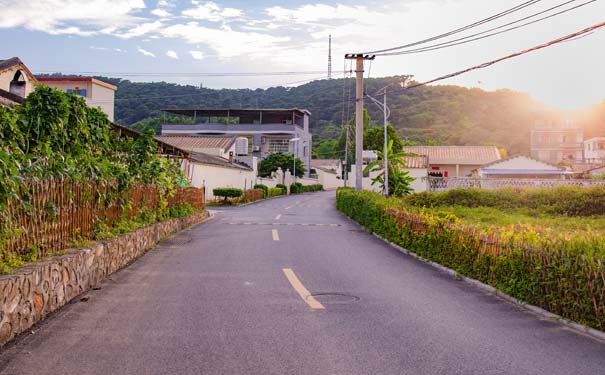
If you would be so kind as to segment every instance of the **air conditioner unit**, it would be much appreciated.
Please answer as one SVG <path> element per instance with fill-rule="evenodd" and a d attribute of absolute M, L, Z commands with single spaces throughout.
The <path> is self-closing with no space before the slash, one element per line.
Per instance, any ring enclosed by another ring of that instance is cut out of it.
<path fill-rule="evenodd" d="M 253 151 L 255 152 L 259 152 L 260 150 L 260 146 L 253 146 Z"/>

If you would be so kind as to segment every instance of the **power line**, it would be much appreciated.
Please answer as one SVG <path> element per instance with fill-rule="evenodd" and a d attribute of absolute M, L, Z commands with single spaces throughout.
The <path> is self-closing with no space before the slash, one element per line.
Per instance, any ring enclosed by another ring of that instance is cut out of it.
<path fill-rule="evenodd" d="M 448 32 L 415 42 L 390 48 L 360 53 L 363 54 L 374 54 L 388 52 L 411 47 L 429 42 L 446 37 L 456 34 L 492 21 L 518 11 L 542 1 L 543 0 L 531 0 L 520 4 L 514 7 L 470 24 Z"/>
<path fill-rule="evenodd" d="M 605 27 L 605 22 L 592 26 L 577 32 L 551 41 L 528 49 L 505 56 L 476 66 L 443 76 L 424 82 L 411 85 L 403 89 L 405 91 L 414 88 L 427 85 L 439 81 L 458 76 L 466 73 L 472 71 L 485 68 L 505 60 L 511 59 L 525 54 L 549 47 L 556 44 L 567 41 L 572 40 L 585 35 L 603 27 Z"/>
<path fill-rule="evenodd" d="M 232 77 L 279 76 L 304 75 L 315 75 L 320 74 L 327 75 L 327 71 L 321 70 L 315 71 L 280 71 L 258 72 L 187 72 L 183 73 L 165 72 L 105 72 L 83 71 L 64 71 L 63 74 L 81 74 L 103 76 L 101 75 L 126 77 L 152 77 L 156 76 L 163 77 Z M 58 71 L 42 70 L 38 70 L 37 73 L 58 73 Z"/>
<path fill-rule="evenodd" d="M 394 52 L 379 54 L 376 56 L 389 56 L 409 54 L 431 51 L 468 43 L 498 35 L 511 31 L 540 22 L 577 9 L 597 1 L 598 0 L 592 0 L 538 19 L 528 22 L 496 32 L 485 35 L 484 34 L 512 25 L 537 16 L 543 14 L 560 7 L 561 7 L 578 0 L 571 0 L 551 8 L 503 25 L 478 33 L 449 41 L 420 48 Z"/>

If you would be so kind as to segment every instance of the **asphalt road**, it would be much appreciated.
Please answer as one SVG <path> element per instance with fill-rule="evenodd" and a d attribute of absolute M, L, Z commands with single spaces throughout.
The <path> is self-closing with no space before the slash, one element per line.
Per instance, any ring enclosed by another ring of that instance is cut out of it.
<path fill-rule="evenodd" d="M 113 275 L 99 289 L 86 294 L 84 300 L 69 305 L 37 327 L 34 333 L 20 338 L 0 353 L 0 374 L 422 374 L 605 374 L 605 344 L 539 318 L 402 254 L 362 230 L 335 210 L 333 191 L 270 200 L 244 207 L 219 210 L 215 218 L 165 241 L 129 267 Z M 303 300 L 306 291 L 317 296 Z"/>

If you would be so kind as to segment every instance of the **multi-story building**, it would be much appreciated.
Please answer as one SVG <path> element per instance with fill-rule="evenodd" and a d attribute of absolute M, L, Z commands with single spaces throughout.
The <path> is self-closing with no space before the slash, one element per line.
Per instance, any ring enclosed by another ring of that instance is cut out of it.
<path fill-rule="evenodd" d="M 246 138 L 248 142 L 247 147 L 238 147 L 237 154 L 252 156 L 262 159 L 273 153 L 289 153 L 300 159 L 305 164 L 307 176 L 311 166 L 312 136 L 309 130 L 309 118 L 311 114 L 308 110 L 302 109 L 165 109 L 165 113 L 173 115 L 186 116 L 194 119 L 195 125 L 177 124 L 168 124 L 162 125 L 162 136 L 189 135 L 193 136 L 208 135 L 226 135 Z"/>
<path fill-rule="evenodd" d="M 114 98 L 117 87 L 108 83 L 99 80 L 94 78 L 84 77 L 38 77 L 38 81 L 50 87 L 55 88 L 68 93 L 74 93 L 77 95 L 82 96 L 90 107 L 100 107 L 103 112 L 106 113 L 110 121 L 114 122 Z"/>
<path fill-rule="evenodd" d="M 596 137 L 586 140 L 584 143 L 584 157 L 587 163 L 597 163 L 601 164 L 605 162 L 605 137 Z"/>
<path fill-rule="evenodd" d="M 567 120 L 563 121 L 551 118 L 536 120 L 531 131 L 531 156 L 535 159 L 554 164 L 564 161 L 571 162 L 581 162 L 584 158 L 584 144 L 583 131 L 582 127 L 573 121 Z"/>

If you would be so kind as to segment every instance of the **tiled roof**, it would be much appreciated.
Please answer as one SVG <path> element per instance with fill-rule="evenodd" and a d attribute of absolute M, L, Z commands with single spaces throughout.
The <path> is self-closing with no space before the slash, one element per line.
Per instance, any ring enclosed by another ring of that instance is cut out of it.
<path fill-rule="evenodd" d="M 338 159 L 312 159 L 311 162 L 311 168 L 331 167 L 336 168 L 341 165 L 339 164 L 342 162 Z"/>
<path fill-rule="evenodd" d="M 404 157 L 403 159 L 406 164 L 406 168 L 414 169 L 418 168 L 421 169 L 428 168 L 429 164 L 427 156 L 407 156 L 409 157 Z"/>
<path fill-rule="evenodd" d="M 202 164 L 213 165 L 221 167 L 237 169 L 249 171 L 252 171 L 252 169 L 246 166 L 233 162 L 233 163 L 226 159 L 216 156 L 206 154 L 202 153 L 194 153 L 196 152 L 190 154 L 190 160 L 194 162 Z"/>
<path fill-rule="evenodd" d="M 427 156 L 430 164 L 449 164 L 472 165 L 481 165 L 496 161 L 501 158 L 497 147 L 489 146 L 406 146 L 402 149 L 408 153 Z"/>
<path fill-rule="evenodd" d="M 17 57 L 10 57 L 12 58 L 1 60 L 0 61 L 0 72 L 1 72 L 10 68 L 17 65 L 21 65 L 23 67 L 19 70 L 22 70 L 32 81 L 36 82 L 37 80 L 36 78 L 22 61 Z"/>
<path fill-rule="evenodd" d="M 523 155 L 514 155 L 503 159 L 497 160 L 493 162 L 482 165 L 480 169 L 484 171 L 491 169 L 497 170 L 499 168 L 492 168 L 492 167 L 506 163 L 514 159 L 526 159 L 526 160 L 534 163 L 534 167 L 539 165 L 545 170 L 551 170 L 564 171 L 567 169 L 564 167 L 562 167 L 546 162 L 527 156 Z"/>
<path fill-rule="evenodd" d="M 21 97 L 4 90 L 0 89 L 0 104 L 7 105 L 19 104 L 23 102 L 24 100 L 25 99 Z"/>
<path fill-rule="evenodd" d="M 231 147 L 234 143 L 236 138 L 232 137 L 190 136 L 156 136 L 155 139 L 185 150 L 203 149 L 216 148 L 225 150 Z"/>

